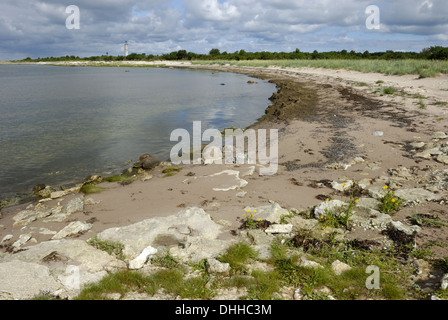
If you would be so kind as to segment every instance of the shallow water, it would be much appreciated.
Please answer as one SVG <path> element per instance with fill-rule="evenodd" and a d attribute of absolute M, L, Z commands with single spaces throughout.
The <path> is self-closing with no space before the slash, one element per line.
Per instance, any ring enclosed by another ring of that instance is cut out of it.
<path fill-rule="evenodd" d="M 177 128 L 184 128 L 191 132 L 193 121 L 202 121 L 202 131 L 208 128 L 246 127 L 258 119 L 269 104 L 269 98 L 276 89 L 274 84 L 257 79 L 254 85 L 247 84 L 249 77 L 245 75 L 221 72 L 183 70 L 179 69 L 66 67 L 39 65 L 9 65 L 0 67 L 0 199 L 17 195 L 23 196 L 30 194 L 34 185 L 41 183 L 53 186 L 78 182 L 90 174 L 108 175 L 119 172 L 137 160 L 140 154 L 149 153 L 164 160 L 168 158 L 170 150 L 176 143 L 169 140 L 171 131 Z"/>

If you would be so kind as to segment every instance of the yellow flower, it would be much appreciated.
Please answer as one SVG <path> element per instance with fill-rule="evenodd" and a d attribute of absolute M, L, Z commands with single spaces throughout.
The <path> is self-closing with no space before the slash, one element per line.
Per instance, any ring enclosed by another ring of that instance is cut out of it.
<path fill-rule="evenodd" d="M 341 185 L 344 187 L 347 185 L 344 183 Z"/>
<path fill-rule="evenodd" d="M 249 212 L 252 210 L 248 209 L 245 211 Z"/>
<path fill-rule="evenodd" d="M 355 199 L 355 203 L 358 203 L 359 201 L 359 199 Z"/>
<path fill-rule="evenodd" d="M 388 186 L 386 185 L 382 187 L 384 188 L 382 189 L 388 189 Z"/>
<path fill-rule="evenodd" d="M 329 229 L 329 226 L 326 226 L 326 229 Z"/>
<path fill-rule="evenodd" d="M 251 217 L 254 217 L 254 214 L 251 214 Z"/>
<path fill-rule="evenodd" d="M 257 210 L 252 211 L 255 213 L 257 213 Z"/>
<path fill-rule="evenodd" d="M 331 199 L 327 198 L 326 201 L 329 201 Z"/>
<path fill-rule="evenodd" d="M 393 202 L 397 201 L 393 198 L 390 200 Z"/>
<path fill-rule="evenodd" d="M 258 221 L 262 221 L 261 217 L 260 219 L 259 217 Z"/>
<path fill-rule="evenodd" d="M 324 216 L 322 214 L 320 218 L 323 219 L 324 219 Z"/>
<path fill-rule="evenodd" d="M 245 214 L 243 214 L 243 217 L 245 217 Z"/>

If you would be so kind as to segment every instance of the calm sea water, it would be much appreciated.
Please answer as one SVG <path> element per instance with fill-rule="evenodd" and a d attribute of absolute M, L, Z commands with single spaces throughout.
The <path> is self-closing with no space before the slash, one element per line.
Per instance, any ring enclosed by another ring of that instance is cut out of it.
<path fill-rule="evenodd" d="M 222 129 L 226 127 L 247 127 L 263 114 L 269 103 L 268 99 L 276 89 L 274 84 L 258 79 L 254 85 L 247 84 L 248 76 L 224 72 L 196 71 L 175 69 L 66 67 L 38 65 L 9 65 L 0 67 L 0 199 L 31 194 L 33 186 L 40 183 L 54 186 L 79 182 L 89 174 L 114 174 L 132 165 L 142 153 L 149 153 L 164 160 L 168 159 L 170 150 L 177 143 L 169 141 L 171 131 L 177 128 L 192 130 L 193 121 L 202 121 L 202 130 L 209 128 Z"/>

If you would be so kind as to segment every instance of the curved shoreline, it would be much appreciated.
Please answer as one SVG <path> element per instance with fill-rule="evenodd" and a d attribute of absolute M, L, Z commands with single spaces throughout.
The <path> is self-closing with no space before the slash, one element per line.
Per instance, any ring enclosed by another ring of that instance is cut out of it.
<path fill-rule="evenodd" d="M 37 201 L 41 199 L 40 197 L 33 194 L 34 192 L 28 191 L 33 189 L 34 185 L 28 186 L 26 191 L 24 190 L 16 193 L 6 197 L 1 198 L 2 195 L 0 195 L 0 210 L 4 206 L 5 208 L 18 205 L 22 205 L 30 203 Z M 76 181 L 73 179 L 68 180 L 58 179 L 63 182 L 53 184 L 49 181 L 48 187 L 50 187 L 55 191 L 63 191 L 67 189 L 71 189 L 82 184 L 83 183 L 82 178 Z M 81 67 L 86 66 L 84 63 L 79 63 L 75 62 L 69 63 L 58 63 L 47 62 L 43 63 L 13 63 L 20 65 L 41 65 L 64 66 Z M 161 64 L 150 64 L 147 66 L 153 66 L 158 68 L 169 69 L 173 68 L 170 63 L 165 63 Z M 114 169 L 114 171 L 117 175 L 125 169 L 122 165 L 120 169 Z M 145 65 L 143 66 L 132 63 L 129 67 L 148 67 Z M 86 174 L 94 175 L 99 174 L 96 172 L 87 172 Z M 99 62 L 99 67 L 112 67 L 108 65 L 103 65 Z M 137 157 L 138 159 L 139 154 L 135 154 L 130 158 Z M 47 185 L 48 181 L 41 181 Z M 178 66 L 178 63 L 174 63 L 173 65 Z M 87 66 L 90 66 L 90 61 Z M 114 67 L 120 67 L 118 66 L 111 66 Z M 88 169 L 85 171 L 89 171 Z"/>
<path fill-rule="evenodd" d="M 169 177 L 163 172 L 169 165 L 157 167 L 131 184 L 108 183 L 99 185 L 107 189 L 103 192 L 84 196 L 75 193 L 41 204 L 39 208 L 67 207 L 69 201 L 82 201 L 85 205 L 81 211 L 72 213 L 67 221 L 50 222 L 41 217 L 22 227 L 4 223 L 6 216 L 0 220 L 0 239 L 8 232 L 13 235 L 11 242 L 17 240 L 21 234 L 29 232 L 34 240 L 24 244 L 21 248 L 43 243 L 55 243 L 50 235 L 41 233 L 42 228 L 55 232 L 64 228 L 69 221 L 89 222 L 90 230 L 71 236 L 79 240 L 85 240 L 101 234 L 113 237 L 149 219 L 171 219 L 192 208 L 203 209 L 216 224 L 223 228 L 219 241 L 244 238 L 245 230 L 240 229 L 244 214 L 253 209 L 258 211 L 267 206 L 288 213 L 283 218 L 296 233 L 302 230 L 325 237 L 334 233 L 348 240 L 379 242 L 382 246 L 392 240 L 383 233 L 384 227 L 378 219 L 388 217 L 387 225 L 400 222 L 409 228 L 408 217 L 418 212 L 436 213 L 444 221 L 448 221 L 446 206 L 448 199 L 448 186 L 442 185 L 444 170 L 448 169 L 440 156 L 448 142 L 439 131 L 448 132 L 446 122 L 437 120 L 448 114 L 444 107 L 432 102 L 448 98 L 443 80 L 437 90 L 432 86 L 438 79 L 420 81 L 409 77 L 397 78 L 388 76 L 366 75 L 349 72 L 324 72 L 309 70 L 238 68 L 238 72 L 259 76 L 278 84 L 279 92 L 272 97 L 273 104 L 265 118 L 254 124 L 252 128 L 279 128 L 279 172 L 273 176 L 257 175 L 257 166 L 243 165 L 182 165 L 180 171 Z M 357 189 L 359 200 L 354 226 L 348 230 L 341 228 L 325 228 L 317 218 L 312 216 L 314 208 L 330 198 L 348 200 L 350 196 L 337 191 L 349 184 L 363 186 L 364 193 Z M 414 198 L 402 210 L 391 216 L 379 213 L 372 205 L 384 191 L 385 184 L 399 194 Z M 423 227 L 415 237 L 416 247 L 421 248 L 448 237 L 446 228 Z M 448 247 L 434 246 L 434 258 L 448 257 Z M 379 95 L 382 86 L 394 86 L 398 92 L 394 95 Z M 418 90 L 426 90 L 426 97 L 414 96 Z M 218 186 L 233 186 L 226 191 L 213 190 Z M 426 110 L 417 105 L 418 100 L 425 100 Z M 191 230 L 181 229 L 181 235 L 191 234 Z M 294 289 L 286 295 L 292 299 Z M 181 246 L 172 252 L 183 251 Z M 244 179 L 247 184 L 237 186 Z M 223 71 L 223 67 L 211 68 Z M 227 68 L 232 73 L 236 68 Z M 37 206 L 28 210 L 37 210 Z"/>

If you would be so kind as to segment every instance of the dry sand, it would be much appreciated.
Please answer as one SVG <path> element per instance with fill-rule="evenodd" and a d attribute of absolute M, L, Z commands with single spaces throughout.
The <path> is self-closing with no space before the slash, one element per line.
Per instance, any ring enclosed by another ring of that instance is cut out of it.
<path fill-rule="evenodd" d="M 315 188 L 312 184 L 323 179 L 336 180 L 344 177 L 354 180 L 373 179 L 373 185 L 382 185 L 385 181 L 377 178 L 386 175 L 389 168 L 418 166 L 422 171 L 429 166 L 434 169 L 448 169 L 447 165 L 433 161 L 413 158 L 405 147 L 408 142 L 419 141 L 429 142 L 434 131 L 448 132 L 448 107 L 436 103 L 436 101 L 448 102 L 448 75 L 436 78 L 418 79 L 415 75 L 397 76 L 327 69 L 251 68 L 220 66 L 195 66 L 170 64 L 171 67 L 196 68 L 244 73 L 252 76 L 271 80 L 279 85 L 279 94 L 273 97 L 273 105 L 268 108 L 266 116 L 251 128 L 279 128 L 279 168 L 277 174 L 270 176 L 260 176 L 258 166 L 253 174 L 244 176 L 252 165 L 183 165 L 181 172 L 165 178 L 160 166 L 149 173 L 154 177 L 146 181 L 139 180 L 127 185 L 116 183 L 102 183 L 107 191 L 85 196 L 99 203 L 85 206 L 84 212 L 72 214 L 68 220 L 63 222 L 45 222 L 38 220 L 23 228 L 13 226 L 12 217 L 27 205 L 4 209 L 0 222 L 0 239 L 9 234 L 13 234 L 16 240 L 21 233 L 32 232 L 35 242 L 48 240 L 53 236 L 39 233 L 40 228 L 58 231 L 70 222 L 76 220 L 93 222 L 93 228 L 78 238 L 87 239 L 108 228 L 126 225 L 156 216 L 165 216 L 175 214 L 184 207 L 195 206 L 203 208 L 215 220 L 225 220 L 228 225 L 229 234 L 240 226 L 245 207 L 254 207 L 276 202 L 286 209 L 295 208 L 301 210 L 319 203 L 334 190 L 327 188 Z M 239 178 L 246 180 L 248 184 L 240 189 L 225 191 L 216 191 L 212 188 L 233 186 L 237 180 L 233 175 L 209 176 L 225 170 L 234 170 L 240 173 Z M 446 206 L 430 202 L 417 208 L 420 213 L 437 212 L 444 221 L 448 221 Z M 418 241 L 423 242 L 438 239 L 448 242 L 448 232 L 442 228 L 435 231 L 422 232 Z M 396 88 L 399 94 L 382 96 L 373 92 L 381 86 Z M 356 157 L 362 157 L 365 161 L 337 169 L 327 168 L 326 165 L 340 162 L 348 165 Z M 50 207 L 58 202 L 65 203 L 79 194 L 72 194 L 45 204 Z M 405 210 L 393 219 L 402 219 L 412 213 Z M 447 249 L 439 248 L 438 254 L 447 257 Z M 373 136 L 375 131 L 383 131 L 383 136 Z M 425 110 L 418 105 L 419 99 L 426 105 Z M 242 198 L 236 195 L 241 191 L 247 192 Z"/>

